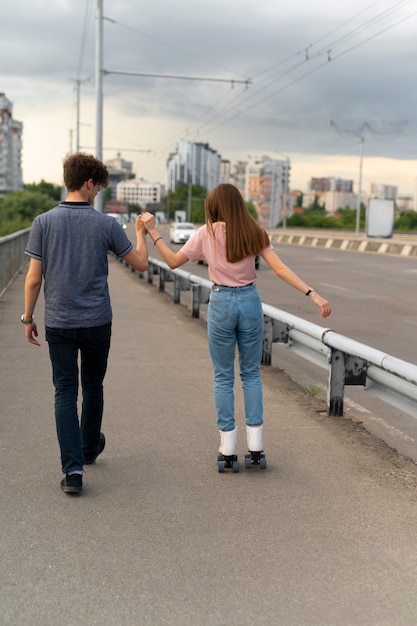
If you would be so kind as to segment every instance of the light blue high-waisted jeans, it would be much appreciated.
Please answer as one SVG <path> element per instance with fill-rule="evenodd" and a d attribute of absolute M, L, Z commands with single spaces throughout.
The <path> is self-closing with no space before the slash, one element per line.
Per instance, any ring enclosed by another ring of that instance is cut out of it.
<path fill-rule="evenodd" d="M 214 398 L 219 430 L 226 431 L 233 430 L 235 426 L 234 403 L 235 353 L 237 345 L 239 355 L 240 375 L 243 392 L 246 424 L 253 426 L 263 424 L 263 408 L 262 385 L 260 375 L 260 367 L 262 355 L 263 327 L 263 316 L 261 300 L 258 292 L 254 284 L 243 287 L 226 287 L 214 284 L 210 295 L 207 322 L 209 349 L 214 369 Z"/>

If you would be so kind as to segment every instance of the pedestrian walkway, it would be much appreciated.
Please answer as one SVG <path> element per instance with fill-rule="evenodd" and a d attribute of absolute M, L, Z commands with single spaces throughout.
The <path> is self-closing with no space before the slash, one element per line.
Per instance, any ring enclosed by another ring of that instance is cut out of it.
<path fill-rule="evenodd" d="M 85 471 L 83 495 L 70 496 L 61 492 L 59 454 L 53 418 L 53 391 L 47 345 L 44 340 L 42 301 L 36 311 L 42 347 L 27 344 L 21 322 L 24 276 L 20 274 L 0 300 L 1 365 L 0 410 L 1 531 L 0 624 L 4 626 L 196 626 L 252 626 L 257 623 L 275 626 L 380 626 L 393 624 L 414 626 L 417 612 L 417 554 L 414 547 L 417 518 L 417 475 L 414 463 L 396 454 L 353 421 L 326 417 L 321 401 L 306 393 L 274 367 L 263 369 L 265 412 L 265 445 L 267 470 L 244 470 L 245 436 L 242 400 L 237 376 L 236 407 L 241 472 L 219 474 L 216 465 L 218 441 L 212 394 L 212 375 L 204 321 L 191 318 L 188 312 L 111 257 L 109 279 L 114 315 L 112 345 L 105 385 L 105 452 Z"/>

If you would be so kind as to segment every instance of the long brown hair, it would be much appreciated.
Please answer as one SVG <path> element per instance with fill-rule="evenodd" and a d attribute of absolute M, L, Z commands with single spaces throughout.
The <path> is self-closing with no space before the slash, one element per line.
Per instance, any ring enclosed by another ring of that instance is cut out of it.
<path fill-rule="evenodd" d="M 205 200 L 205 214 L 208 231 L 214 236 L 213 229 L 213 222 L 224 222 L 226 226 L 226 255 L 228 261 L 234 263 L 248 256 L 255 256 L 269 245 L 269 238 L 264 229 L 260 227 L 250 214 L 239 190 L 233 184 L 220 184 L 209 192 Z"/>

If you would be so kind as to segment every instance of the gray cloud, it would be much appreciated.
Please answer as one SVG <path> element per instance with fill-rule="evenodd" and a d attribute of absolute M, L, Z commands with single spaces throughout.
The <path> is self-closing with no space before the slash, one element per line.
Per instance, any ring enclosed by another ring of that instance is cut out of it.
<path fill-rule="evenodd" d="M 394 27 L 395 22 L 414 12 L 414 3 L 404 0 L 392 14 L 388 0 L 373 3 L 366 12 L 360 0 L 334 7 L 318 2 L 313 6 L 306 0 L 294 0 L 292 6 L 278 7 L 276 1 L 232 0 L 226 3 L 215 0 L 179 0 L 174 3 L 161 0 L 148 3 L 145 10 L 132 0 L 104 1 L 104 66 L 109 69 L 241 79 L 253 78 L 249 89 L 223 84 L 111 75 L 104 77 L 105 100 L 122 115 L 142 118 L 162 116 L 171 118 L 178 126 L 178 140 L 185 131 L 223 151 L 250 150 L 255 147 L 270 150 L 316 154 L 347 153 L 355 143 L 354 137 L 340 137 L 330 125 L 332 119 L 343 129 L 358 131 L 365 121 L 384 134 L 390 128 L 389 123 L 407 122 L 398 137 L 366 132 L 367 155 L 415 160 L 417 125 L 415 109 L 416 93 L 415 72 L 417 15 Z M 95 0 L 66 0 L 21 0 L 3 9 L 0 49 L 0 89 L 19 107 L 56 106 L 65 99 L 69 110 L 74 106 L 73 78 L 91 78 L 82 87 L 82 103 L 94 100 L 95 46 Z M 384 18 L 374 23 L 370 19 L 387 10 Z M 155 143 L 162 143 L 155 130 Z"/>

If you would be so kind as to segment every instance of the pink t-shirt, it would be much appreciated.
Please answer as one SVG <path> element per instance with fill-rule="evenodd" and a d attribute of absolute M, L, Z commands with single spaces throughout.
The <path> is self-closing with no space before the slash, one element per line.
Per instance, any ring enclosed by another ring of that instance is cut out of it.
<path fill-rule="evenodd" d="M 256 280 L 255 262 L 255 256 L 249 256 L 234 263 L 227 262 L 225 241 L 226 235 L 226 228 L 224 222 L 217 222 L 213 224 L 214 237 L 209 233 L 206 225 L 200 227 L 197 231 L 184 245 L 180 251 L 191 261 L 197 261 L 203 259 L 207 260 L 209 277 L 215 283 L 226 286 L 235 287 L 243 286 L 251 283 Z M 272 249 L 272 245 L 269 245 L 263 252 L 268 249 Z"/>

